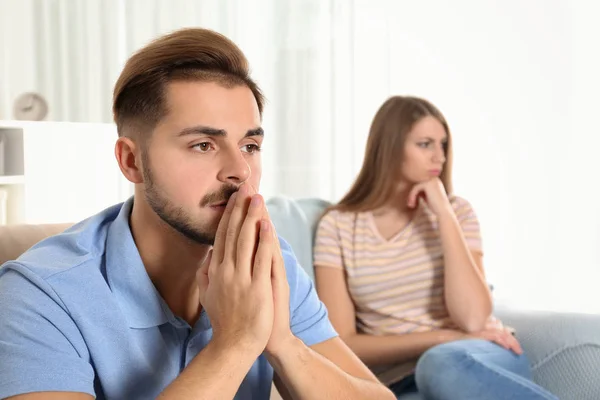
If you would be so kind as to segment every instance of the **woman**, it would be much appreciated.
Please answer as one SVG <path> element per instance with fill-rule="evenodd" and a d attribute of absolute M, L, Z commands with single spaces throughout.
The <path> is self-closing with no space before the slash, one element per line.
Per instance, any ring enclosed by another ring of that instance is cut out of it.
<path fill-rule="evenodd" d="M 314 252 L 316 285 L 319 296 L 328 308 L 333 325 L 352 350 L 394 391 L 399 399 L 556 399 L 553 395 L 532 382 L 528 361 L 513 333 L 492 316 L 492 299 L 484 275 L 479 223 L 468 201 L 451 194 L 451 138 L 446 120 L 438 109 L 424 99 L 396 96 L 386 101 L 377 112 L 371 127 L 363 166 L 354 184 L 342 200 L 325 214 L 319 223 Z"/>

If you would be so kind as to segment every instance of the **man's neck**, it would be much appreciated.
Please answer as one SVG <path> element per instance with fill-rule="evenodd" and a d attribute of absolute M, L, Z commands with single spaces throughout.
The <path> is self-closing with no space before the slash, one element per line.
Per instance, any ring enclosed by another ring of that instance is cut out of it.
<path fill-rule="evenodd" d="M 207 255 L 211 246 L 199 245 L 186 238 L 159 218 L 144 201 L 134 201 L 129 223 L 133 238 L 146 270 L 154 285 L 173 313 L 185 320 L 193 326 L 200 314 L 201 308 L 198 287 L 196 280 L 196 272 Z"/>

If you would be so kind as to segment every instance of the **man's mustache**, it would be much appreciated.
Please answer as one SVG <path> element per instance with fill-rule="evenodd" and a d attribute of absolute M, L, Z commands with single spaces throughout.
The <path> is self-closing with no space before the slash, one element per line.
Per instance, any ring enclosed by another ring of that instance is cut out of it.
<path fill-rule="evenodd" d="M 239 187 L 234 185 L 223 185 L 219 191 L 213 192 L 205 195 L 201 202 L 201 206 L 207 206 L 211 204 L 227 203 L 232 194 L 239 190 Z"/>

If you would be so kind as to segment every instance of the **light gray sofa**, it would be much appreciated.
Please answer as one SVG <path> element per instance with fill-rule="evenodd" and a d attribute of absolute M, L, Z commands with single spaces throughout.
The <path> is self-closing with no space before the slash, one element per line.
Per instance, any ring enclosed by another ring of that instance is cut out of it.
<path fill-rule="evenodd" d="M 535 381 L 564 400 L 600 400 L 600 315 L 567 314 L 510 309 L 497 305 L 495 314 L 508 325 L 516 328 L 521 343 L 531 362 Z M 320 217 L 329 203 L 320 199 L 293 199 L 282 197 L 274 197 L 267 202 L 270 214 L 278 233 L 290 243 L 300 263 L 310 276 L 314 277 L 312 265 L 312 247 L 315 231 Z M 532 295 L 536 294 L 532 286 Z"/>

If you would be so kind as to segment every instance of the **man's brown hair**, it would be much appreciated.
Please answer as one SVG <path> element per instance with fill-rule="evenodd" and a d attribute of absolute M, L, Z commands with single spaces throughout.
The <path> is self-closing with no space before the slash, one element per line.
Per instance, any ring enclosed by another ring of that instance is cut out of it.
<path fill-rule="evenodd" d="M 440 177 L 448 194 L 452 193 L 452 147 L 450 130 L 445 118 L 438 108 L 428 101 L 422 98 L 407 96 L 395 96 L 390 98 L 380 107 L 373 120 L 367 142 L 363 164 L 358 176 L 347 194 L 335 205 L 330 208 L 345 211 L 357 212 L 374 210 L 386 204 L 394 194 L 398 173 L 401 169 L 404 156 L 406 137 L 416 123 L 427 116 L 433 117 L 443 125 L 447 135 L 447 142 L 445 148 L 445 155 L 446 159 Z"/>
<path fill-rule="evenodd" d="M 226 87 L 245 85 L 253 92 L 261 117 L 264 105 L 264 97 L 256 84 L 250 77 L 248 61 L 237 45 L 223 35 L 210 30 L 198 28 L 185 28 L 156 39 L 130 57 L 116 83 L 113 95 L 113 113 L 119 136 L 129 136 L 140 135 L 143 140 L 168 112 L 165 95 L 167 83 L 175 81 L 205 81 L 216 82 Z"/>

